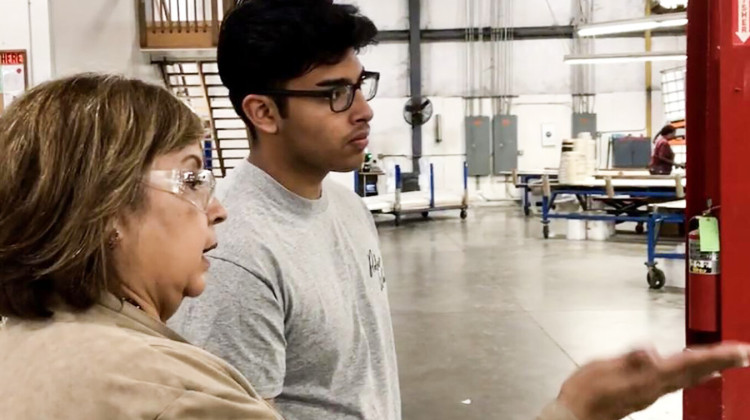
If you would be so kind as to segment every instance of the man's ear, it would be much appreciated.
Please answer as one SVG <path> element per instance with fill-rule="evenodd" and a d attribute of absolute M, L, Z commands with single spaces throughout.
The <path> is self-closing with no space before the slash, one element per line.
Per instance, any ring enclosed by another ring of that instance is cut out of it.
<path fill-rule="evenodd" d="M 244 98 L 242 104 L 242 108 L 245 115 L 253 124 L 258 131 L 270 134 L 278 134 L 281 117 L 275 102 L 269 96 L 251 94 Z"/>

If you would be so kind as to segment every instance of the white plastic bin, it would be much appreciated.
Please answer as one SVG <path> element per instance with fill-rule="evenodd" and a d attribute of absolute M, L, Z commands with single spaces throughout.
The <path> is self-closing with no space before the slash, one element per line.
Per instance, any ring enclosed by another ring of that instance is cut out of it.
<path fill-rule="evenodd" d="M 614 222 L 602 221 L 589 221 L 588 239 L 598 241 L 606 241 L 611 237 L 614 230 Z"/>
<path fill-rule="evenodd" d="M 572 219 L 567 221 L 567 239 L 575 241 L 582 241 L 587 239 L 587 222 L 584 220 L 576 220 Z"/>

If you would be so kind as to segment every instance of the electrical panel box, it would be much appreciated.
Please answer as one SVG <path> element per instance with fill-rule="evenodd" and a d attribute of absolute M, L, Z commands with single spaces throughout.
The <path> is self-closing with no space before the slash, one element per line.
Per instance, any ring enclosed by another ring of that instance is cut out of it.
<path fill-rule="evenodd" d="M 612 136 L 613 168 L 647 168 L 650 162 L 651 152 L 651 140 L 645 137 L 619 136 Z"/>
<path fill-rule="evenodd" d="M 493 150 L 494 174 L 500 174 L 510 172 L 518 168 L 518 116 L 514 115 L 495 115 L 492 122 L 493 130 Z"/>
<path fill-rule="evenodd" d="M 587 132 L 590 133 L 592 138 L 596 138 L 597 132 L 597 115 L 588 113 L 573 113 L 572 118 L 572 137 L 575 138 L 581 133 Z"/>
<path fill-rule="evenodd" d="M 489 117 L 475 116 L 470 116 L 465 118 L 466 156 L 469 176 L 489 176 L 491 172 L 491 127 Z"/>

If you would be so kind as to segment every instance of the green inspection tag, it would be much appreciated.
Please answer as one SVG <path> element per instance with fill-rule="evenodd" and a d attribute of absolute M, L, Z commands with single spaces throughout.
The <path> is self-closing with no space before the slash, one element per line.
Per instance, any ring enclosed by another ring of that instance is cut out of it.
<path fill-rule="evenodd" d="M 699 217 L 700 248 L 701 252 L 720 252 L 719 226 L 718 219 L 714 217 Z"/>

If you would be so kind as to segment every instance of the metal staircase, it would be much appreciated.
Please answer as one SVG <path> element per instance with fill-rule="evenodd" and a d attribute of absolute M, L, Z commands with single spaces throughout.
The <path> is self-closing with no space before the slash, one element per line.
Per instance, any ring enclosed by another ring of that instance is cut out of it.
<path fill-rule="evenodd" d="M 205 140 L 206 160 L 207 167 L 213 170 L 216 177 L 223 177 L 240 161 L 248 156 L 250 152 L 249 134 L 243 121 L 237 116 L 229 99 L 227 89 L 222 86 L 215 61 L 165 61 L 160 63 L 161 70 L 166 86 L 204 119 L 209 134 Z"/>
<path fill-rule="evenodd" d="M 138 10 L 141 50 L 151 55 L 152 63 L 159 66 L 166 86 L 203 118 L 207 131 L 205 142 L 206 165 L 219 177 L 225 177 L 227 172 L 248 156 L 250 148 L 249 135 L 244 123 L 236 114 L 229 100 L 227 89 L 222 86 L 215 60 L 219 29 L 222 19 L 237 4 L 237 0 L 135 0 Z"/>

